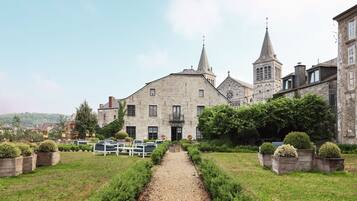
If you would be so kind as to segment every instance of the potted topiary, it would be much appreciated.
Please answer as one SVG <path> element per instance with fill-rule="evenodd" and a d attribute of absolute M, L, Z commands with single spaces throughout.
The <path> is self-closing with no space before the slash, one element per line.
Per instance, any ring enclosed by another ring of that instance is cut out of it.
<path fill-rule="evenodd" d="M 310 137 L 304 132 L 290 132 L 284 139 L 284 144 L 289 144 L 293 146 L 297 149 L 298 157 L 298 162 L 296 168 L 297 170 L 302 171 L 308 171 L 312 169 L 313 163 L 314 153 L 311 141 L 310 142 Z"/>
<path fill-rule="evenodd" d="M 271 168 L 272 164 L 272 155 L 274 154 L 275 148 L 272 143 L 268 142 L 265 142 L 259 147 L 258 158 L 261 166 Z"/>
<path fill-rule="evenodd" d="M 25 173 L 32 172 L 36 167 L 37 156 L 28 144 L 22 143 L 17 144 L 17 146 L 20 150 L 23 157 L 23 173 Z"/>
<path fill-rule="evenodd" d="M 298 159 L 298 155 L 296 150 L 292 145 L 288 144 L 283 144 L 276 149 L 272 158 L 272 170 L 278 174 L 282 174 L 294 171 L 296 170 L 296 166 Z"/>
<path fill-rule="evenodd" d="M 124 142 L 126 137 L 128 137 L 128 133 L 124 131 L 120 131 L 116 133 L 115 138 L 120 141 Z"/>
<path fill-rule="evenodd" d="M 19 154 L 22 154 L 20 150 L 15 144 L 7 142 L 5 142 L 0 144 L 0 177 L 12 176 L 16 176 L 20 174 L 22 174 L 23 157 Z"/>
<path fill-rule="evenodd" d="M 39 149 L 37 155 L 37 166 L 47 166 L 56 165 L 60 160 L 60 153 L 58 150 L 58 148 L 55 142 L 51 140 L 45 140 L 40 144 Z"/>
<path fill-rule="evenodd" d="M 344 170 L 344 160 L 341 156 L 341 151 L 339 147 L 335 144 L 331 142 L 326 142 L 320 147 L 318 157 L 315 158 L 315 162 L 316 168 L 317 170 L 325 172 L 342 171 Z"/>

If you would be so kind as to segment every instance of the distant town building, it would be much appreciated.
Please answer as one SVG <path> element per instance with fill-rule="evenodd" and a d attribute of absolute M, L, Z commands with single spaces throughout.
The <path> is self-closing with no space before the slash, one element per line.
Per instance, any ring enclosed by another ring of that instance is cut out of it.
<path fill-rule="evenodd" d="M 179 140 L 190 135 L 194 138 L 201 138 L 201 133 L 197 127 L 198 123 L 198 117 L 206 107 L 222 104 L 229 104 L 230 102 L 222 93 L 215 88 L 215 76 L 212 71 L 212 67 L 209 66 L 205 45 L 203 45 L 199 63 L 197 69 L 185 69 L 178 73 L 173 73 L 148 83 L 143 87 L 126 98 L 120 99 L 115 99 L 112 95 L 106 104 L 100 104 L 98 111 L 98 120 L 99 126 L 103 127 L 117 118 L 117 113 L 119 105 L 118 101 L 126 101 L 127 113 L 125 117 L 125 124 L 123 129 L 133 138 L 146 139 L 157 139 L 164 135 L 171 140 Z"/>
<path fill-rule="evenodd" d="M 356 84 L 356 73 L 357 69 L 356 58 L 356 42 L 357 30 L 356 26 L 357 16 L 357 5 L 354 6 L 338 15 L 334 18 L 332 18 L 338 22 L 338 50 L 337 73 L 337 89 L 338 129 L 338 139 L 339 143 L 353 144 L 357 144 L 357 124 Z"/>
<path fill-rule="evenodd" d="M 265 35 L 259 58 L 253 63 L 253 86 L 254 90 L 253 95 L 253 102 L 263 101 L 273 97 L 273 94 L 277 93 L 280 89 L 281 85 L 281 77 L 282 63 L 278 60 L 276 55 L 273 49 L 272 43 L 269 36 L 268 27 L 266 27 Z"/>
<path fill-rule="evenodd" d="M 246 104 L 252 103 L 253 99 L 253 85 L 250 84 L 231 77 L 230 72 L 228 72 L 228 76 L 226 78 L 217 88 L 220 92 L 226 96 L 226 98 L 230 100 L 232 105 L 235 106 L 240 106 Z"/>
<path fill-rule="evenodd" d="M 312 66 L 310 69 L 306 70 L 306 66 L 299 63 L 295 66 L 295 71 L 282 78 L 282 82 L 283 84 L 281 90 L 274 96 L 278 96 L 280 95 L 288 97 L 297 97 L 302 96 L 306 94 L 315 94 L 322 97 L 326 102 L 330 104 L 334 111 L 336 111 L 337 87 L 337 58 L 321 63 Z"/>

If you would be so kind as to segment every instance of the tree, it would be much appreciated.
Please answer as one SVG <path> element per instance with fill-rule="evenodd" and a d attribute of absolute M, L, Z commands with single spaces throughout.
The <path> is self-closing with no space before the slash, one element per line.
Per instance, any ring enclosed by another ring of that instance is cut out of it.
<path fill-rule="evenodd" d="M 124 118 L 126 114 L 126 105 L 125 101 L 119 101 L 118 118 L 113 121 L 107 125 L 100 129 L 98 131 L 99 134 L 104 136 L 105 137 L 109 138 L 110 137 L 115 137 L 115 134 L 121 130 L 122 130 L 124 123 Z"/>
<path fill-rule="evenodd" d="M 21 120 L 19 116 L 15 115 L 12 120 L 12 126 L 15 128 L 20 128 Z"/>
<path fill-rule="evenodd" d="M 78 131 L 80 139 L 81 138 L 85 138 L 87 133 L 88 134 L 94 133 L 97 123 L 97 117 L 88 104 L 87 101 L 85 101 L 76 109 L 75 126 L 75 131 Z"/>

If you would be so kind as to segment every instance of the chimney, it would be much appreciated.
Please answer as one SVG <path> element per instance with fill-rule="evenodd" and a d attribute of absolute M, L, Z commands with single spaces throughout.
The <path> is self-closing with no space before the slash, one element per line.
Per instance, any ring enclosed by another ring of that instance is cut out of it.
<path fill-rule="evenodd" d="M 101 110 L 103 108 L 103 104 L 100 104 L 99 107 Z"/>
<path fill-rule="evenodd" d="M 306 65 L 301 64 L 301 62 L 297 62 L 299 63 L 295 66 L 295 76 L 294 87 L 299 87 L 305 84 L 306 82 Z"/>
<path fill-rule="evenodd" d="M 109 96 L 109 108 L 112 108 L 113 106 L 113 102 L 114 104 L 115 98 L 113 96 Z"/>

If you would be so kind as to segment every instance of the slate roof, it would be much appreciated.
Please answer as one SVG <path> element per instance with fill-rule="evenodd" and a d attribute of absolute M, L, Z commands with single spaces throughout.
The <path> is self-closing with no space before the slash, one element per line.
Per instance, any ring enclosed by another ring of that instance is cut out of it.
<path fill-rule="evenodd" d="M 260 55 L 259 58 L 253 63 L 259 63 L 274 60 L 279 62 L 280 63 L 276 57 L 276 55 L 273 48 L 272 42 L 271 42 L 268 30 L 268 28 L 266 28 L 265 36 L 263 42 Z"/>

